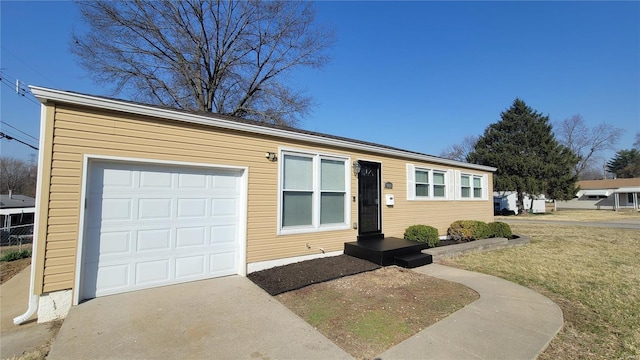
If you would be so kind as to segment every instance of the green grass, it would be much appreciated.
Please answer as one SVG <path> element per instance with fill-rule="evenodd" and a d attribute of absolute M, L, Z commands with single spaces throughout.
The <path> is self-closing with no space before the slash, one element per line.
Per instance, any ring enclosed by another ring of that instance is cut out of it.
<path fill-rule="evenodd" d="M 0 257 L 0 261 L 4 261 L 8 262 L 17 260 L 25 258 L 31 257 L 31 250 L 12 250 L 5 253 Z"/>
<path fill-rule="evenodd" d="M 565 327 L 540 359 L 562 359 L 592 358 L 603 359 L 638 359 L 640 354 L 640 233 L 636 230 L 532 224 L 512 224 L 514 232 L 532 236 L 532 243 L 526 246 L 498 251 L 463 256 L 449 261 L 456 265 L 471 270 L 490 274 L 510 280 L 536 290 L 551 298 L 562 308 L 565 319 Z"/>
<path fill-rule="evenodd" d="M 403 319 L 390 315 L 389 312 L 382 309 L 362 313 L 362 317 L 349 326 L 349 330 L 356 336 L 365 341 L 372 341 L 377 342 L 392 343 L 399 334 L 410 334 L 411 331 L 406 324 Z"/>

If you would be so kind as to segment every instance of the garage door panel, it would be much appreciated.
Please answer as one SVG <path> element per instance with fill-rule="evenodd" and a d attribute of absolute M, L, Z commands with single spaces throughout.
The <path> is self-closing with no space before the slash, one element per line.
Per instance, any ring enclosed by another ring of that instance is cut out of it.
<path fill-rule="evenodd" d="M 102 189 L 132 189 L 134 185 L 133 173 L 124 169 L 110 169 L 102 169 L 99 176 L 92 176 L 89 184 L 91 194 L 102 193 Z"/>
<path fill-rule="evenodd" d="M 137 230 L 137 243 L 136 252 L 141 253 L 149 251 L 167 250 L 171 250 L 171 231 L 170 227 L 165 229 L 143 230 Z"/>
<path fill-rule="evenodd" d="M 223 276 L 227 275 L 234 274 L 236 266 L 235 257 L 233 256 L 233 252 L 223 252 L 219 253 L 210 255 L 210 264 L 209 269 L 211 275 L 218 276 Z"/>
<path fill-rule="evenodd" d="M 237 200 L 233 198 L 221 198 L 217 199 L 212 199 L 212 214 L 215 218 L 215 216 L 231 216 L 235 217 L 237 214 Z"/>
<path fill-rule="evenodd" d="M 99 267 L 97 270 L 97 277 L 96 292 L 96 296 L 100 296 L 103 293 L 112 293 L 129 288 L 130 286 L 130 282 L 129 275 L 131 266 L 128 264 L 115 264 L 109 266 Z"/>
<path fill-rule="evenodd" d="M 177 219 L 197 217 L 202 218 L 207 216 L 207 198 L 178 198 L 177 201 Z"/>
<path fill-rule="evenodd" d="M 101 257 L 110 257 L 125 256 L 131 253 L 132 245 L 132 232 L 128 230 L 116 231 L 108 232 L 100 234 L 100 228 L 91 228 L 87 230 L 87 239 L 96 239 L 99 241 L 89 241 L 85 243 L 84 256 L 85 262 L 98 262 Z"/>
<path fill-rule="evenodd" d="M 135 272 L 135 285 L 147 285 L 157 283 L 165 283 L 171 280 L 170 275 L 170 260 L 166 259 L 162 259 L 158 260 L 155 260 L 136 263 Z"/>
<path fill-rule="evenodd" d="M 192 277 L 196 276 L 198 277 L 202 277 L 206 276 L 205 270 L 206 266 L 205 262 L 206 258 L 204 255 L 199 255 L 195 256 L 191 256 L 178 258 L 176 260 L 176 279 L 178 280 Z"/>
<path fill-rule="evenodd" d="M 138 208 L 137 219 L 142 220 L 155 219 L 153 220 L 162 219 L 171 219 L 172 211 L 172 200 L 169 198 L 145 198 L 138 200 Z"/>
<path fill-rule="evenodd" d="M 139 171 L 139 189 L 163 189 L 168 190 L 173 188 L 173 174 L 167 172 L 149 171 Z"/>
<path fill-rule="evenodd" d="M 85 244 L 82 298 L 88 298 L 193 280 L 236 274 L 239 268 L 239 214 L 241 192 L 241 172 L 174 166 L 95 162 L 92 166 L 89 178 L 87 221 Z"/>
<path fill-rule="evenodd" d="M 111 255 L 121 255 L 129 253 L 131 248 L 131 231 L 113 231 L 115 232 L 104 233 L 100 236 L 99 247 L 96 252 L 96 249 L 90 250 L 93 254 L 100 254 L 108 256 Z"/>
<path fill-rule="evenodd" d="M 207 244 L 206 231 L 206 227 L 202 226 L 203 227 L 176 228 L 176 249 L 188 247 L 199 246 L 204 246 Z"/>
<path fill-rule="evenodd" d="M 201 174 L 178 174 L 178 187 L 182 189 L 205 189 L 209 188 L 208 176 Z"/>
<path fill-rule="evenodd" d="M 105 222 L 112 221 L 133 220 L 133 215 L 132 207 L 133 203 L 132 199 L 128 198 L 110 198 L 102 200 L 102 205 L 100 208 L 100 212 L 95 214 L 96 215 L 95 220 L 99 219 Z M 96 203 L 93 200 L 92 203 Z"/>
<path fill-rule="evenodd" d="M 239 190 L 240 185 L 234 178 L 231 173 L 225 173 L 227 174 L 215 175 L 213 177 L 213 188 L 219 189 L 232 190 Z"/>
<path fill-rule="evenodd" d="M 218 226 L 211 226 L 211 244 L 221 246 L 229 246 L 234 247 L 236 240 L 237 236 L 236 229 L 236 225 L 222 225 Z"/>

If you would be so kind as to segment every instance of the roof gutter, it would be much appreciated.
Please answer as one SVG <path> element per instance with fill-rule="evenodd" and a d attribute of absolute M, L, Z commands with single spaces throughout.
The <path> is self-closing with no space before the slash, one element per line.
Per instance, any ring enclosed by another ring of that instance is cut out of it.
<path fill-rule="evenodd" d="M 39 296 L 35 294 L 36 265 L 38 252 L 38 242 L 39 238 L 38 233 L 38 226 L 40 222 L 40 212 L 36 210 L 34 218 L 34 235 L 32 245 L 30 282 L 29 291 L 28 308 L 25 313 L 14 318 L 12 322 L 16 325 L 20 325 L 29 319 L 37 311 L 38 307 Z M 46 111 L 43 104 L 41 107 L 40 132 L 40 139 L 38 155 L 38 167 L 37 178 L 36 199 L 35 201 L 36 207 L 41 206 L 42 190 L 43 165 L 44 161 L 46 118 Z"/>
<path fill-rule="evenodd" d="M 397 149 L 384 148 L 373 144 L 364 144 L 343 139 L 337 139 L 302 133 L 279 128 L 278 129 L 257 125 L 243 123 L 217 118 L 212 112 L 212 116 L 206 116 L 195 114 L 188 114 L 177 110 L 163 109 L 148 105 L 128 102 L 71 92 L 40 87 L 31 85 L 30 88 L 34 96 L 44 103 L 49 101 L 67 103 L 110 110 L 173 120 L 240 131 L 310 142 L 331 146 L 335 146 L 387 155 L 411 158 L 417 160 L 455 166 L 465 168 L 493 172 L 498 170 L 494 167 L 473 164 Z"/>

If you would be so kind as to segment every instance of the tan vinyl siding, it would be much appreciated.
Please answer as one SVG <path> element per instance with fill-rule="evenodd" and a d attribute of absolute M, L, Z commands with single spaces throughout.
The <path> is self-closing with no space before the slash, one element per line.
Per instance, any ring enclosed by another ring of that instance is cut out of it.
<path fill-rule="evenodd" d="M 278 152 L 279 148 L 304 149 L 347 157 L 352 162 L 357 159 L 382 162 L 382 182 L 391 181 L 394 185 L 393 191 L 383 189 L 383 193 L 394 193 L 397 204 L 391 208 L 383 206 L 383 230 L 387 236 L 401 237 L 408 224 L 421 223 L 436 226 L 443 235 L 450 223 L 463 217 L 491 221 L 493 208 L 492 201 L 406 202 L 406 164 L 414 160 L 385 157 L 346 149 L 315 145 L 307 142 L 286 140 L 271 136 L 264 136 L 205 126 L 59 104 L 56 108 L 52 153 L 47 238 L 43 292 L 73 288 L 81 201 L 81 188 L 85 171 L 82 167 L 85 155 L 106 156 L 244 167 L 248 167 L 247 242 L 247 263 L 320 253 L 319 248 L 327 252 L 343 250 L 344 242 L 356 240 L 357 230 L 352 229 L 277 236 L 278 162 L 270 162 L 264 157 L 265 152 Z M 347 194 L 351 208 L 351 223 L 357 222 L 357 204 L 350 199 L 357 194 L 357 179 L 351 172 L 351 193 Z"/>

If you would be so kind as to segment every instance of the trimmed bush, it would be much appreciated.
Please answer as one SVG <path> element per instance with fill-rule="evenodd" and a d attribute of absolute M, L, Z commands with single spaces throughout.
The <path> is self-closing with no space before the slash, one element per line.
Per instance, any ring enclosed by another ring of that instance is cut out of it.
<path fill-rule="evenodd" d="M 417 242 L 423 242 L 427 244 L 430 248 L 436 247 L 439 243 L 439 237 L 438 230 L 433 227 L 425 225 L 413 225 L 408 227 L 405 231 L 404 235 L 404 239 Z"/>
<path fill-rule="evenodd" d="M 490 227 L 491 231 L 493 237 L 498 237 L 510 239 L 513 236 L 512 231 L 510 227 L 507 223 L 501 222 L 492 222 L 487 225 Z"/>
<path fill-rule="evenodd" d="M 488 225 L 485 222 L 473 220 L 459 220 L 452 223 L 447 232 L 447 235 L 453 240 L 459 243 L 462 242 L 467 242 L 491 237 L 492 232 Z"/>
<path fill-rule="evenodd" d="M 8 262 L 17 260 L 30 257 L 31 255 L 31 250 L 13 250 L 5 253 L 0 259 L 0 261 L 4 261 Z"/>

